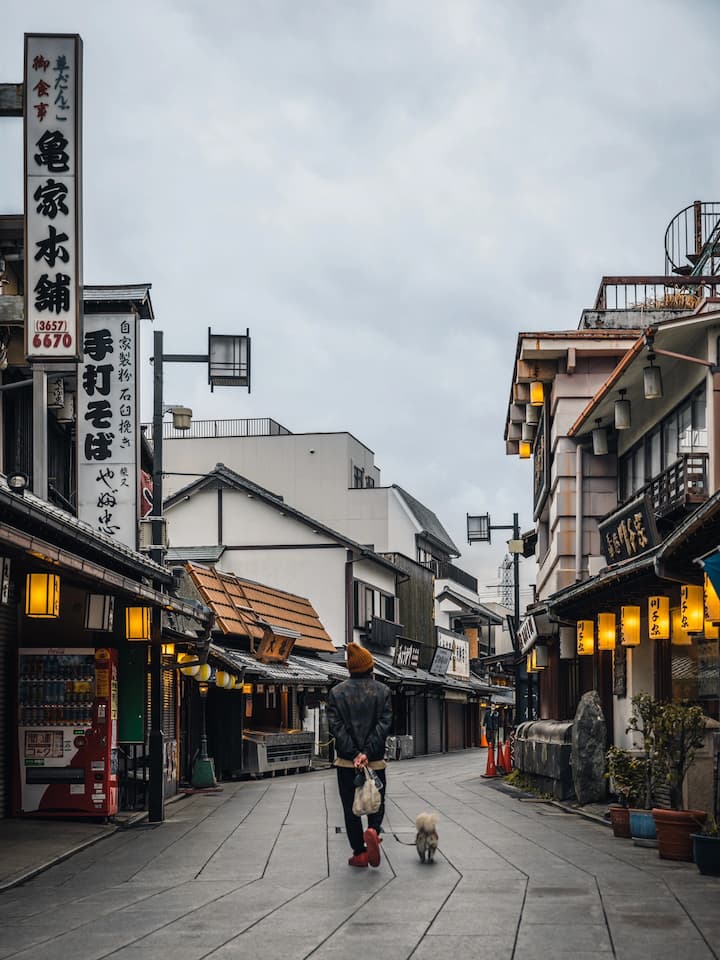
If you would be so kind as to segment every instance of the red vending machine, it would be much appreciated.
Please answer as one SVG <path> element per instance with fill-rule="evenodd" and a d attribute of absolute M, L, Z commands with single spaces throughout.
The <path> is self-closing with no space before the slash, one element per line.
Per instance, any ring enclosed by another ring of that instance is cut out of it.
<path fill-rule="evenodd" d="M 96 816 L 106 818 L 118 812 L 117 750 L 117 651 L 109 648 L 21 648 L 19 652 L 18 689 L 18 736 L 19 790 L 16 799 L 18 815 Z"/>

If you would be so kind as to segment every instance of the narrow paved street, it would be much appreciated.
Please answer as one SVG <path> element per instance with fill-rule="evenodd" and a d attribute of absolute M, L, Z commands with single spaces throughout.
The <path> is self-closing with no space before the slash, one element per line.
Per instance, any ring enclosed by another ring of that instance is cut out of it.
<path fill-rule="evenodd" d="M 122 830 L 0 897 L 0 956 L 37 960 L 95 960 L 111 956 L 118 960 L 228 958 L 412 958 L 423 960 L 463 957 L 531 960 L 569 958 L 675 958 L 703 960 L 720 956 L 720 881 L 701 877 L 694 865 L 660 862 L 657 853 L 614 838 L 607 827 L 549 804 L 513 796 L 499 781 L 483 780 L 485 750 L 394 763 L 389 770 L 389 795 L 382 863 L 379 869 L 351 870 L 333 771 L 224 785 L 223 793 L 194 796 L 169 806 L 167 823 Z M 440 855 L 434 866 L 421 865 L 414 850 L 414 816 L 426 808 L 439 811 Z"/>

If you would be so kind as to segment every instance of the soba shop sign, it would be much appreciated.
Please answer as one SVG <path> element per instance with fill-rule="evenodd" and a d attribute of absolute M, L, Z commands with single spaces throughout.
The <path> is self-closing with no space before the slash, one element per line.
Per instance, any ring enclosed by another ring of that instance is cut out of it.
<path fill-rule="evenodd" d="M 609 565 L 641 555 L 657 545 L 658 539 L 654 515 L 650 503 L 646 497 L 640 497 L 598 524 L 602 550 L 606 561 Z"/>

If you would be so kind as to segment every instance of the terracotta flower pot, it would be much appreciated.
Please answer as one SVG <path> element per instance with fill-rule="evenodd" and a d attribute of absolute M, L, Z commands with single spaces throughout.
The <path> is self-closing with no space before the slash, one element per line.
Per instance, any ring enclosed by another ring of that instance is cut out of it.
<path fill-rule="evenodd" d="M 629 808 L 618 804 L 610 804 L 609 809 L 610 819 L 614 836 L 622 838 L 631 838 L 629 813 Z"/>
<path fill-rule="evenodd" d="M 669 810 L 653 808 L 652 813 L 656 827 L 658 842 L 658 850 L 661 858 L 673 860 L 692 861 L 693 857 L 693 848 L 692 835 L 701 828 L 706 818 L 706 812 L 695 810 Z"/>

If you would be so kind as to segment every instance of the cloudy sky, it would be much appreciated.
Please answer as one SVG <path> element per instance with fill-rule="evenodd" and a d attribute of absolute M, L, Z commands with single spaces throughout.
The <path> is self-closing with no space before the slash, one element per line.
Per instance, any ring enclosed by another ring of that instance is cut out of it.
<path fill-rule="evenodd" d="M 91 284 L 150 281 L 157 322 L 168 352 L 205 352 L 208 325 L 217 333 L 252 332 L 253 393 L 223 388 L 211 395 L 197 367 L 167 366 L 165 400 L 190 405 L 196 418 L 273 417 L 295 432 L 348 430 L 374 450 L 386 483 L 398 482 L 435 511 L 464 552 L 461 565 L 479 575 L 482 593 L 490 597 L 504 550 L 502 533 L 491 546 L 465 546 L 465 515 L 490 511 L 492 523 L 507 523 L 518 510 L 522 528 L 531 527 L 531 465 L 504 455 L 503 427 L 518 331 L 575 328 L 604 274 L 662 272 L 664 230 L 674 214 L 694 200 L 718 200 L 717 54 L 720 6 L 715 0 L 511 0 L 125 0 L 121 3 L 35 1 L 5 5 L 0 34 L 1 83 L 22 81 L 23 32 L 78 32 L 84 40 L 85 281 Z M 21 122 L 3 119 L 0 123 L 0 212 L 22 209 Z"/>

